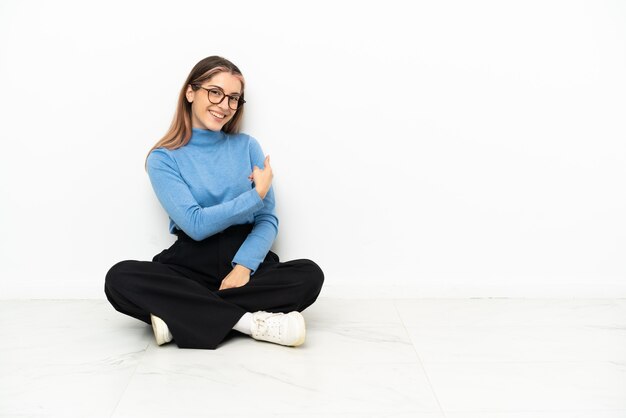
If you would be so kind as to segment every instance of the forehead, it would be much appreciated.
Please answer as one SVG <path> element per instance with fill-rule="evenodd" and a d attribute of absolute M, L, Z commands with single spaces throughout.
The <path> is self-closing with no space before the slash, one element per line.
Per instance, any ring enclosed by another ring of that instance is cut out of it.
<path fill-rule="evenodd" d="M 241 93 L 242 86 L 240 81 L 237 77 L 230 73 L 226 72 L 220 72 L 215 74 L 209 79 L 204 82 L 203 85 L 204 86 L 212 85 L 221 87 L 227 94 Z"/>

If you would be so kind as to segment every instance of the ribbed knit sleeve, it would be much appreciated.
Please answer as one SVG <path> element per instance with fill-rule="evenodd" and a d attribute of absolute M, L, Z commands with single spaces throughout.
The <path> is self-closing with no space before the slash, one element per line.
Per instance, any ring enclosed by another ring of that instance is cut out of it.
<path fill-rule="evenodd" d="M 263 201 L 264 205 L 254 213 L 254 227 L 236 254 L 232 262 L 233 268 L 236 264 L 240 264 L 251 269 L 253 274 L 269 252 L 278 232 L 278 219 L 275 212 L 275 199 L 273 186 L 271 186 Z M 264 164 L 265 156 L 259 143 L 255 138 L 250 137 L 249 151 L 250 149 L 251 173 L 254 166 L 255 165 L 262 169 L 264 168 Z"/>
<path fill-rule="evenodd" d="M 159 201 L 172 220 L 191 238 L 198 241 L 202 240 L 223 230 L 245 218 L 255 212 L 266 213 L 265 208 L 269 202 L 261 199 L 257 191 L 253 188 L 243 193 L 231 200 L 207 207 L 201 207 L 198 203 L 181 175 L 176 162 L 171 156 L 166 149 L 158 148 L 151 152 L 147 160 L 147 170 L 152 186 Z M 269 239 L 269 232 L 263 232 L 264 239 Z M 271 205 L 273 211 L 273 199 Z"/>

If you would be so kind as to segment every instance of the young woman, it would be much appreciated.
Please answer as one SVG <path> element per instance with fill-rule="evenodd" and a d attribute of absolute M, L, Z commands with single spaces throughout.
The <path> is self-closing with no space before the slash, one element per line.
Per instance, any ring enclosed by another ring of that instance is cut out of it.
<path fill-rule="evenodd" d="M 307 259 L 280 262 L 278 256 L 270 250 L 278 231 L 270 158 L 265 156 L 256 139 L 239 131 L 243 115 L 245 81 L 240 70 L 231 62 L 221 57 L 212 56 L 199 61 L 190 73 L 181 90 L 173 122 L 168 132 L 148 153 L 146 167 L 155 194 L 169 216 L 169 231 L 177 236 L 176 242 L 149 261 L 126 260 L 115 264 L 106 274 L 105 295 L 116 310 L 152 325 L 157 343 L 161 345 L 174 340 L 178 347 L 214 349 L 235 330 L 259 340 L 290 346 L 303 344 L 305 337 L 305 322 L 301 312 L 318 298 L 325 276 L 318 265 Z"/>

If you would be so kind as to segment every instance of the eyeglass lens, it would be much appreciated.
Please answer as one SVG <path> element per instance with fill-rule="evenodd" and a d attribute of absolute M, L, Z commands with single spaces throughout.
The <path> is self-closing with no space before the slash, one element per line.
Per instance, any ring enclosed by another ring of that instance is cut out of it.
<path fill-rule="evenodd" d="M 218 89 L 208 89 L 208 95 L 209 101 L 214 104 L 218 104 L 222 102 L 225 96 L 224 92 Z M 239 97 L 234 97 L 228 96 L 228 104 L 231 109 L 235 110 L 238 108 L 240 100 Z"/>

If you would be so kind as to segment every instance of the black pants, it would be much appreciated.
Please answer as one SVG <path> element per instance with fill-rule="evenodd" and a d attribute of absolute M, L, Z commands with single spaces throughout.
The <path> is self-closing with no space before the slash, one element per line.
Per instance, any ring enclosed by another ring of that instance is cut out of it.
<path fill-rule="evenodd" d="M 150 324 L 150 313 L 162 318 L 168 326 L 178 347 L 189 348 L 215 349 L 231 332 L 232 328 L 245 313 L 259 311 L 280 312 L 303 311 L 317 299 L 325 277 L 320 267 L 311 260 L 303 259 L 281 262 L 276 254 L 270 251 L 248 283 L 242 287 L 218 290 L 222 280 L 232 269 L 231 261 L 252 228 L 252 224 L 233 226 L 202 241 L 195 241 L 180 231 L 176 242 L 169 248 L 154 256 L 152 261 L 125 260 L 115 264 L 107 273 L 104 287 L 106 296 L 116 310 Z"/>

